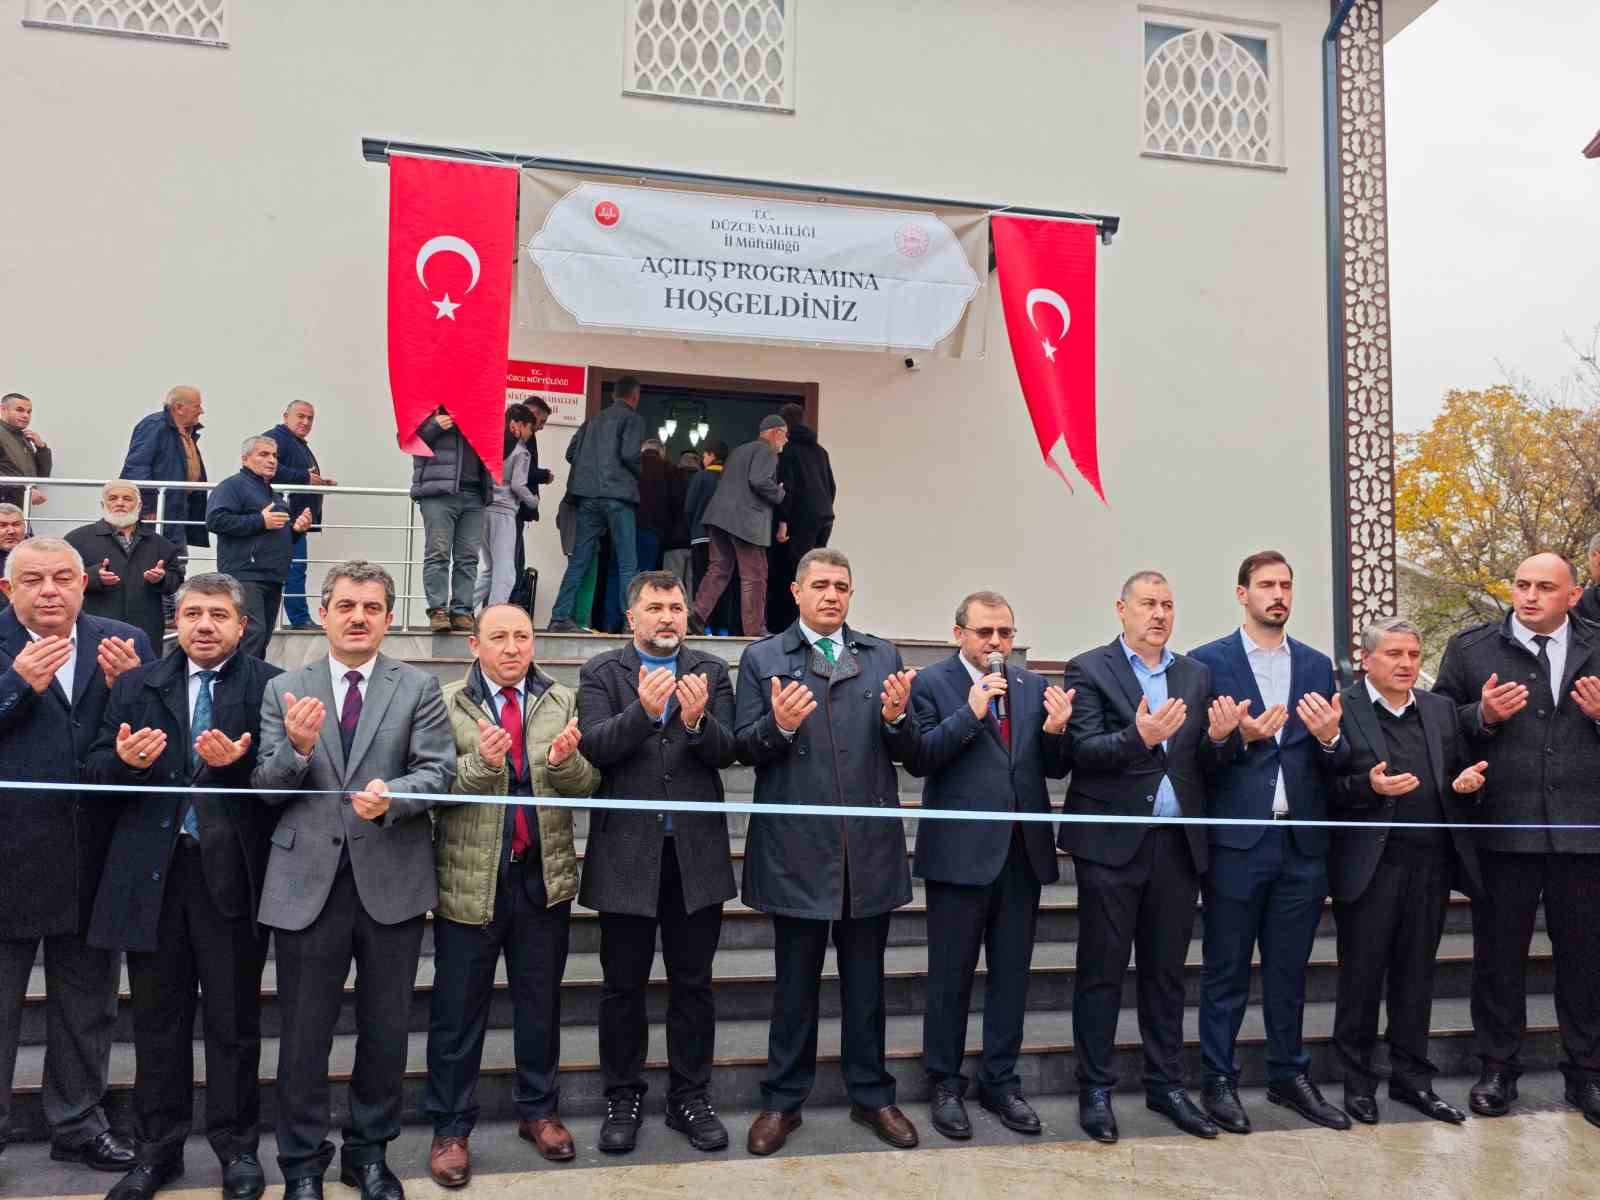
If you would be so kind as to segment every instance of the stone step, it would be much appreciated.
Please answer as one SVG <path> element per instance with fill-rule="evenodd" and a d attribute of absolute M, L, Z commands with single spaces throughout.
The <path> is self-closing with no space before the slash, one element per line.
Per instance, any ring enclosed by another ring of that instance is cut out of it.
<path fill-rule="evenodd" d="M 712 1093 L 719 1107 L 751 1110 L 760 1106 L 760 1082 L 766 1070 L 768 1022 L 764 1019 L 720 1021 Z M 1071 1012 L 1030 1013 L 1018 1067 L 1025 1093 L 1037 1097 L 1076 1092 Z M 604 1107 L 604 1086 L 598 1067 L 597 1028 L 579 1025 L 563 1030 L 561 1108 L 568 1115 L 589 1115 Z M 1473 1075 L 1479 1070 L 1468 1001 L 1447 998 L 1434 1003 L 1428 1058 L 1447 1076 Z M 897 1014 L 886 1019 L 887 1066 L 897 1081 L 901 1102 L 925 1101 L 929 1089 L 920 1064 L 922 1016 Z M 43 1047 L 25 1045 L 17 1054 L 12 1140 L 37 1140 L 49 1136 L 42 1110 Z M 511 1097 L 514 1070 L 510 1029 L 488 1032 L 478 1096 L 484 1121 L 513 1116 Z M 1530 995 L 1522 1065 L 1529 1071 L 1552 1069 L 1560 1054 L 1553 995 Z M 1304 1025 L 1313 1079 L 1334 1081 L 1342 1075 L 1331 1040 L 1333 1003 L 1307 1004 Z M 819 1027 L 819 1069 L 810 1103 L 817 1107 L 844 1103 L 847 1099 L 837 1065 L 841 1035 L 838 1019 L 824 1018 Z M 113 1046 L 107 1107 L 114 1124 L 131 1129 L 132 1045 L 119 1041 Z M 1237 1048 L 1243 1087 L 1265 1083 L 1265 1045 L 1260 1008 L 1253 1005 L 1247 1012 Z M 1125 1007 L 1119 1018 L 1115 1067 L 1125 1089 L 1138 1090 L 1142 1059 L 1135 1012 Z M 418 1122 L 426 1070 L 426 1032 L 416 1031 L 408 1039 L 402 1119 Z M 334 1038 L 329 1062 L 334 1125 L 348 1115 L 348 1084 L 356 1038 L 345 1033 Z M 666 1091 L 665 1034 L 662 1024 L 651 1028 L 646 1074 L 652 1112 Z M 277 1038 L 264 1038 L 261 1070 L 263 1119 L 269 1128 L 276 1118 Z M 1185 1013 L 1185 1070 L 1191 1085 L 1201 1078 L 1196 1008 Z M 194 1043 L 197 1114 L 204 1109 L 203 1043 Z M 981 1021 L 968 1021 L 967 1044 L 969 1058 L 981 1043 Z"/>
<path fill-rule="evenodd" d="M 776 985 L 772 949 L 736 949 L 719 948 L 714 973 L 719 1016 L 729 1020 L 759 1020 L 771 1013 Z M 1076 946 L 1068 942 L 1044 942 L 1035 945 L 1028 1002 L 1031 1012 L 1070 1012 Z M 925 1012 L 928 956 L 922 946 L 891 947 L 885 957 L 886 1009 L 891 1016 Z M 595 1024 L 598 1019 L 602 972 L 598 953 L 571 953 L 562 983 L 562 1024 L 567 1027 Z M 1451 933 L 1441 941 L 1434 974 L 1435 996 L 1443 1000 L 1469 995 L 1472 960 L 1471 935 Z M 1334 937 L 1317 937 L 1307 967 L 1307 998 L 1310 1003 L 1335 1000 L 1339 965 Z M 46 1024 L 43 967 L 33 968 L 24 1007 L 22 1037 L 25 1045 L 43 1044 Z M 409 1028 L 426 1031 L 436 966 L 432 955 L 423 955 L 412 995 Z M 1549 937 L 1535 934 L 1528 969 L 1529 992 L 1548 993 L 1555 986 Z M 268 962 L 262 985 L 262 1028 L 268 1037 L 282 1034 L 275 962 Z M 491 1029 L 511 1028 L 513 1006 L 501 960 L 488 1021 Z M 824 1016 L 837 1017 L 841 1009 L 838 977 L 831 948 L 827 954 L 819 1003 Z M 665 1021 L 667 993 L 665 968 L 657 955 L 646 1003 L 652 1022 Z M 1201 941 L 1197 934 L 1189 946 L 1185 975 L 1186 1003 L 1194 1007 L 1200 1000 Z M 131 1006 L 123 973 L 116 1038 L 132 1040 Z M 336 1032 L 355 1032 L 352 967 Z M 1138 1003 L 1132 971 L 1124 979 L 1122 1005 L 1131 1009 Z M 979 979 L 971 1000 L 973 1012 L 982 1010 L 985 967 L 980 954 Z M 1259 964 L 1252 972 L 1251 1001 L 1260 1002 Z"/>

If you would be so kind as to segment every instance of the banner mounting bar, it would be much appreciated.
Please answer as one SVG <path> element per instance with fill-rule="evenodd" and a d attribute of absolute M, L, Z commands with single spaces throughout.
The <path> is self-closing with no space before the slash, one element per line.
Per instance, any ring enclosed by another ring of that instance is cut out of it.
<path fill-rule="evenodd" d="M 468 148 L 439 146 L 364 136 L 362 143 L 363 158 L 371 162 L 387 162 L 390 152 L 422 156 L 515 165 L 578 173 L 679 183 L 757 188 L 803 196 L 822 196 L 980 210 L 1095 224 L 1102 244 L 1109 245 L 1120 227 L 1120 216 L 1025 206 L 960 200 L 821 185 L 810 185 L 745 177 L 553 158 L 534 154 L 514 154 Z"/>

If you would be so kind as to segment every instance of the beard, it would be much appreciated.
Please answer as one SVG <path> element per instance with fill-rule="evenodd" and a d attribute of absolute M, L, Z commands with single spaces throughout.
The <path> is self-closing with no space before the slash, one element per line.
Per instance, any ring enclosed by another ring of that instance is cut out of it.
<path fill-rule="evenodd" d="M 675 630 L 671 632 L 657 632 L 644 638 L 645 646 L 652 657 L 666 658 L 674 656 L 680 649 L 682 638 Z"/>
<path fill-rule="evenodd" d="M 115 529 L 124 531 L 135 526 L 139 520 L 139 513 L 137 509 L 129 513 L 123 514 L 111 512 L 102 507 L 102 518 Z"/>

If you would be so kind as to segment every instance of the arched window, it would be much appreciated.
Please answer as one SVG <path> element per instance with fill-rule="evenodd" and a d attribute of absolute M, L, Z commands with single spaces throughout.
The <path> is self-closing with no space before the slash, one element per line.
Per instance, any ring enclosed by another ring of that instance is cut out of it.
<path fill-rule="evenodd" d="M 224 0 L 28 0 L 24 25 L 29 26 L 197 43 L 219 47 L 226 46 L 225 11 Z"/>
<path fill-rule="evenodd" d="M 1145 28 L 1143 151 L 1153 154 L 1271 167 L 1280 163 L 1275 71 L 1275 38 L 1266 31 L 1247 31 L 1198 22 L 1178 24 L 1146 20 Z"/>
<path fill-rule="evenodd" d="M 794 105 L 793 59 L 795 0 L 627 0 L 623 89 L 625 93 L 793 112 Z"/>

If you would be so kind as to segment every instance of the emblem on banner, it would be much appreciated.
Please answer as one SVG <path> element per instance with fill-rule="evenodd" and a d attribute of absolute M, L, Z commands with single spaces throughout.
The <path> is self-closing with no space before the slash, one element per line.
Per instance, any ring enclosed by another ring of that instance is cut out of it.
<path fill-rule="evenodd" d="M 918 259 L 926 255 L 931 245 L 931 240 L 928 232 L 915 222 L 906 222 L 898 227 L 894 234 L 894 240 L 897 251 L 904 257 L 910 259 Z"/>
<path fill-rule="evenodd" d="M 619 224 L 621 217 L 620 210 L 617 204 L 609 200 L 602 200 L 596 204 L 593 210 L 595 223 L 603 228 L 610 229 Z"/>

